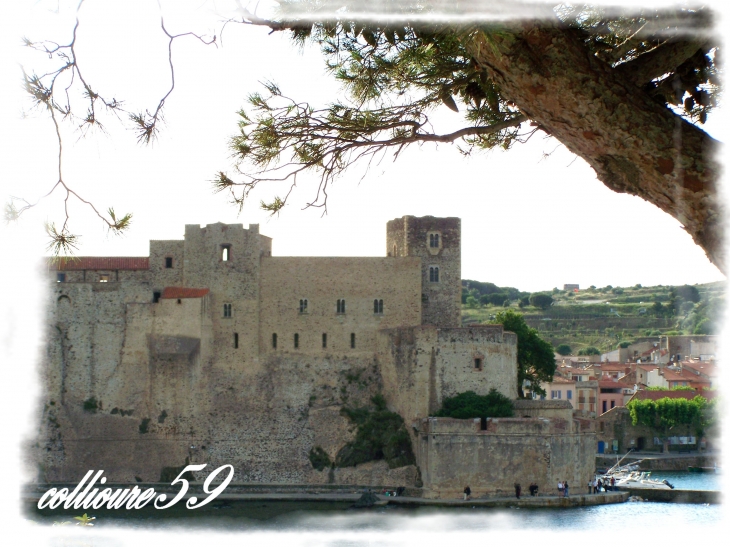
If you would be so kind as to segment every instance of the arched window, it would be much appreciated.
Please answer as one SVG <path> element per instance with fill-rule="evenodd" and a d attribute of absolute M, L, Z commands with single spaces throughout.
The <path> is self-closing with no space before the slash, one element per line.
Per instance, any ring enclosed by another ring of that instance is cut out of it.
<path fill-rule="evenodd" d="M 430 234 L 429 235 L 429 247 L 432 248 L 438 248 L 440 247 L 439 242 L 439 234 L 437 233 L 432 233 Z"/>
<path fill-rule="evenodd" d="M 337 302 L 337 313 L 340 314 L 344 314 L 345 312 L 345 299 L 338 299 Z"/>
<path fill-rule="evenodd" d="M 374 314 L 382 314 L 383 312 L 383 300 L 381 299 L 375 299 L 374 302 Z"/>
<path fill-rule="evenodd" d="M 439 282 L 439 267 L 433 266 L 432 265 L 429 269 L 429 281 L 432 282 Z"/>
<path fill-rule="evenodd" d="M 307 313 L 308 301 L 307 299 L 300 299 L 299 304 L 299 313 Z"/>

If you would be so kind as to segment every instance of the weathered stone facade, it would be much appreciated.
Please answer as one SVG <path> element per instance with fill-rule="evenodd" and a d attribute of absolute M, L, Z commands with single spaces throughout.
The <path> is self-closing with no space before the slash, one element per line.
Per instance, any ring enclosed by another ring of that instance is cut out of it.
<path fill-rule="evenodd" d="M 354 427 L 339 410 L 367 404 L 372 396 L 382 392 L 390 408 L 400 413 L 406 422 L 425 417 L 439 407 L 443 398 L 469 389 L 484 395 L 493 387 L 510 397 L 516 397 L 516 337 L 497 326 L 460 328 L 460 219 L 404 217 L 388 223 L 386 258 L 300 258 L 272 257 L 272 239 L 260 234 L 257 225 L 187 225 L 183 241 L 151 241 L 149 258 L 85 258 L 50 265 L 54 303 L 50 309 L 44 417 L 38 455 L 41 481 L 75 481 L 90 469 L 104 469 L 110 481 L 159 481 L 163 469 L 190 463 L 233 464 L 236 481 L 272 483 L 321 483 L 415 485 L 418 475 L 415 465 L 392 470 L 382 461 L 350 468 L 316 471 L 309 460 L 310 449 L 318 445 L 332 458 L 354 435 Z"/>
<path fill-rule="evenodd" d="M 466 485 L 470 486 L 473 496 L 496 495 L 514 495 L 514 484 L 519 483 L 526 496 L 529 484 L 536 482 L 542 493 L 555 493 L 557 482 L 566 480 L 577 491 L 581 491 L 595 472 L 595 433 L 590 420 L 572 420 L 570 404 L 562 400 L 563 409 L 557 407 L 556 402 L 545 401 L 551 403 L 549 411 L 556 417 L 529 417 L 459 420 L 448 418 L 426 418 L 416 424 L 418 441 L 418 460 L 424 484 L 424 495 L 431 497 L 459 497 Z M 516 412 L 540 412 L 540 401 L 535 401 L 531 408 L 522 408 Z M 561 409 L 568 419 L 559 417 Z"/>

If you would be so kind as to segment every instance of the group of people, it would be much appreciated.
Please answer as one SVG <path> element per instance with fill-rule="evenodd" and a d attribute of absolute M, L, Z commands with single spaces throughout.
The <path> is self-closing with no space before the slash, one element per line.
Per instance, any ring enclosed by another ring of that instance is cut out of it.
<path fill-rule="evenodd" d="M 559 481 L 557 486 L 560 498 L 561 497 L 569 497 L 569 485 L 567 481 L 568 480 L 564 481 Z"/>
<path fill-rule="evenodd" d="M 588 492 L 594 494 L 598 493 L 602 491 L 611 491 L 615 490 L 615 477 L 611 477 L 610 480 L 607 478 L 603 479 L 599 478 L 595 478 L 588 483 Z"/>

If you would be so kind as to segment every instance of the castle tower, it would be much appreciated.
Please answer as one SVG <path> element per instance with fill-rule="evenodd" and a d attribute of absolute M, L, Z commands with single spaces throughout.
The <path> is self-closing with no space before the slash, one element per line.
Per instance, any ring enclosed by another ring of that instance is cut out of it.
<path fill-rule="evenodd" d="M 421 258 L 422 292 L 422 324 L 443 327 L 457 327 L 461 325 L 461 270 L 460 219 L 453 217 L 446 218 L 405 216 L 388 222 L 386 241 L 388 257 L 404 257 L 408 256 Z"/>

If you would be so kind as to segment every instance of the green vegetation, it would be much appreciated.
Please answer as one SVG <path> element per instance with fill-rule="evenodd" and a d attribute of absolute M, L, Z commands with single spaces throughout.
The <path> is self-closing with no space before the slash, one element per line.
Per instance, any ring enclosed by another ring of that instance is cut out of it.
<path fill-rule="evenodd" d="M 509 417 L 513 416 L 513 404 L 511 400 L 499 392 L 493 387 L 487 396 L 481 396 L 472 391 L 468 391 L 449 398 L 444 398 L 442 408 L 434 415 L 438 417 L 448 417 L 462 419 L 496 417 Z"/>
<path fill-rule="evenodd" d="M 329 456 L 321 447 L 317 446 L 311 449 L 309 455 L 309 460 L 315 470 L 321 471 L 326 468 L 330 468 L 334 465 Z"/>
<path fill-rule="evenodd" d="M 572 350 L 570 346 L 566 344 L 562 344 L 558 345 L 555 351 L 559 354 L 563 356 L 571 355 L 572 351 Z"/>
<path fill-rule="evenodd" d="M 552 345 L 542 339 L 536 329 L 531 328 L 526 324 L 522 315 L 508 309 L 497 314 L 495 318 L 495 322 L 503 325 L 504 329 L 516 333 L 518 340 L 517 357 L 518 365 L 517 390 L 520 398 L 524 398 L 523 384 L 525 380 L 529 381 L 533 392 L 545 396 L 545 391 L 539 386 L 543 383 L 551 381 L 556 369 L 556 364 Z"/>
<path fill-rule="evenodd" d="M 492 323 L 498 312 L 504 309 L 519 310 L 528 326 L 539 331 L 540 336 L 556 348 L 563 344 L 568 345 L 574 355 L 587 348 L 596 348 L 601 353 L 612 351 L 646 337 L 670 335 L 718 334 L 725 302 L 725 287 L 723 281 L 701 285 L 663 286 L 644 286 L 639 284 L 629 287 L 590 287 L 575 293 L 562 291 L 556 288 L 551 291 L 541 291 L 531 294 L 511 288 L 466 279 L 462 283 L 462 300 L 472 295 L 477 302 L 471 301 L 471 307 L 462 306 L 463 324 Z M 530 297 L 536 294 L 549 295 L 553 301 L 546 309 L 531 304 Z M 506 295 L 510 298 L 509 303 L 502 300 Z"/>
<path fill-rule="evenodd" d="M 100 404 L 94 396 L 92 396 L 83 402 L 83 409 L 88 412 L 95 413 L 101 408 Z"/>
<path fill-rule="evenodd" d="M 399 414 L 387 410 L 386 404 L 382 395 L 376 395 L 371 400 L 375 408 L 359 408 L 353 409 L 343 407 L 341 412 L 357 425 L 356 438 L 338 451 L 335 461 L 336 467 L 350 467 L 370 461 L 385 459 L 390 468 L 395 468 L 415 464 L 415 458 L 412 450 L 410 437 L 406 429 L 402 418 Z"/>
<path fill-rule="evenodd" d="M 599 349 L 595 347 L 588 347 L 583 349 L 579 350 L 578 355 L 583 356 L 596 355 L 600 355 L 601 353 Z"/>
<path fill-rule="evenodd" d="M 648 400 L 632 400 L 627 405 L 632 421 L 632 425 L 641 425 L 651 427 L 665 434 L 676 427 L 683 426 L 694 431 L 698 436 L 702 436 L 707 428 L 715 424 L 716 414 L 715 410 L 717 399 L 708 402 L 704 397 L 698 395 L 691 399 L 678 398 L 674 399 L 666 397 L 656 401 Z"/>
<path fill-rule="evenodd" d="M 553 298 L 550 294 L 542 293 L 535 293 L 530 296 L 529 301 L 530 305 L 544 310 L 550 307 L 553 303 Z"/>

